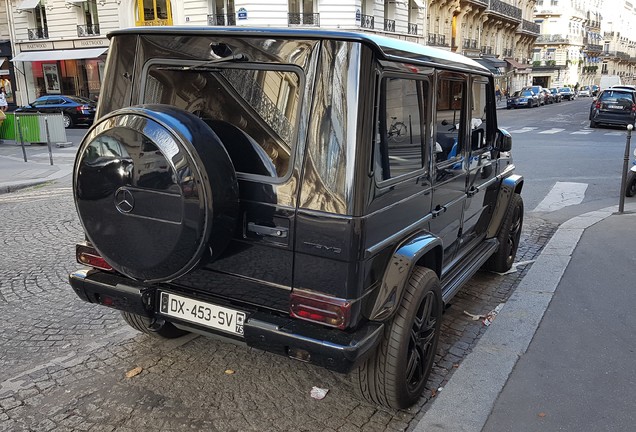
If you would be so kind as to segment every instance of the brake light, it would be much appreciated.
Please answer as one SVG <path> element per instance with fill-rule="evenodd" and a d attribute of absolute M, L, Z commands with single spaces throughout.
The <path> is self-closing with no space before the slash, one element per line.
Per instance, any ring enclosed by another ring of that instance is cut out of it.
<path fill-rule="evenodd" d="M 602 108 L 601 107 L 601 102 L 599 101 L 598 100 L 595 104 L 595 108 L 598 109 Z"/>
<path fill-rule="evenodd" d="M 631 109 L 632 112 L 636 112 L 636 104 L 632 104 Z"/>
<path fill-rule="evenodd" d="M 296 318 L 319 323 L 344 330 L 349 324 L 351 307 L 351 303 L 347 300 L 296 289 L 290 294 L 290 315 Z"/>
<path fill-rule="evenodd" d="M 108 271 L 112 271 L 113 269 L 99 253 L 93 247 L 86 244 L 76 244 L 76 258 L 79 263 L 88 266 Z"/>
<path fill-rule="evenodd" d="M 76 107 L 76 111 L 80 112 L 84 110 L 89 110 L 89 107 L 85 105 L 81 105 Z"/>

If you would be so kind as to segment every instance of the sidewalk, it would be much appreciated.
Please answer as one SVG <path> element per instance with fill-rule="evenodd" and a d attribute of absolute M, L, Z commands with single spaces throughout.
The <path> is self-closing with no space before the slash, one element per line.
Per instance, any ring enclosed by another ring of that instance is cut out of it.
<path fill-rule="evenodd" d="M 619 431 L 632 430 L 636 417 L 636 393 L 632 391 L 636 380 L 633 370 L 635 348 L 633 330 L 636 326 L 636 291 L 633 279 L 636 255 L 632 250 L 636 240 L 636 201 L 627 199 L 624 214 L 616 214 L 617 206 L 578 216 L 561 225 L 495 320 L 473 350 L 465 359 L 415 428 L 416 432 L 468 432 L 581 431 L 590 430 Z"/>
<path fill-rule="evenodd" d="M 73 145 L 64 148 L 52 147 L 54 165 L 50 164 L 47 145 L 25 145 L 25 150 L 27 154 L 27 161 L 25 163 L 21 145 L 11 140 L 0 140 L 0 194 L 11 192 L 23 188 L 59 179 L 72 174 L 74 158 L 79 144 L 85 133 L 86 129 L 80 129 L 69 133 L 68 139 Z"/>

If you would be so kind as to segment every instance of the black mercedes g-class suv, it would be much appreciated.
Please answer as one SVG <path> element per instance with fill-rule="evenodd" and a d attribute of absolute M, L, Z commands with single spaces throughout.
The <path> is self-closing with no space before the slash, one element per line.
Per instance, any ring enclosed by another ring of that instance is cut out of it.
<path fill-rule="evenodd" d="M 120 310 L 127 323 L 139 331 L 170 339 L 190 331 L 228 336 L 251 346 L 349 374 L 359 394 L 370 401 L 396 408 L 408 407 L 419 398 L 433 365 L 444 305 L 477 270 L 483 267 L 501 272 L 510 268 L 515 257 L 523 221 L 522 177 L 513 174 L 510 135 L 497 127 L 492 75 L 476 62 L 456 54 L 380 36 L 338 31 L 230 28 L 157 27 L 113 31 L 96 121 L 79 147 L 74 172 L 74 199 L 87 239 L 76 248 L 78 262 L 89 267 L 70 274 L 70 284 L 81 299 Z"/>

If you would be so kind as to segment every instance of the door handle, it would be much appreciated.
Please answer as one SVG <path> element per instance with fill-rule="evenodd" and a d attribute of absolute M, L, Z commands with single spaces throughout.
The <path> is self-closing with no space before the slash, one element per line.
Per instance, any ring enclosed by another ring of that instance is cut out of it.
<path fill-rule="evenodd" d="M 438 216 L 446 211 L 446 208 L 447 207 L 438 205 L 433 211 L 432 209 L 432 217 L 434 218 Z"/>
<path fill-rule="evenodd" d="M 262 236 L 266 236 L 280 238 L 288 238 L 288 229 L 283 227 L 272 227 L 260 225 L 256 224 L 250 221 L 247 225 L 247 230 L 258 235 Z"/>
<path fill-rule="evenodd" d="M 472 197 L 479 192 L 479 188 L 474 186 L 467 191 L 467 195 L 469 198 Z"/>

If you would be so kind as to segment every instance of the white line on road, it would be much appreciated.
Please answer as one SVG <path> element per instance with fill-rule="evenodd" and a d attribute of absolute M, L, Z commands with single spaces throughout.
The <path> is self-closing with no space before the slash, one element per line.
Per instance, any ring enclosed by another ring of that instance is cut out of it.
<path fill-rule="evenodd" d="M 579 131 L 569 133 L 571 134 L 589 134 L 593 131 L 591 130 L 581 130 Z"/>
<path fill-rule="evenodd" d="M 563 131 L 566 129 L 560 128 L 553 128 L 551 129 L 539 132 L 539 134 L 555 134 Z"/>
<path fill-rule="evenodd" d="M 557 182 L 550 191 L 533 211 L 536 212 L 550 212 L 558 210 L 568 206 L 580 204 L 583 201 L 588 184 L 585 183 L 561 182 Z"/>
<path fill-rule="evenodd" d="M 524 133 L 532 131 L 537 129 L 537 127 L 523 127 L 523 128 L 515 130 L 509 131 L 511 133 Z"/>

